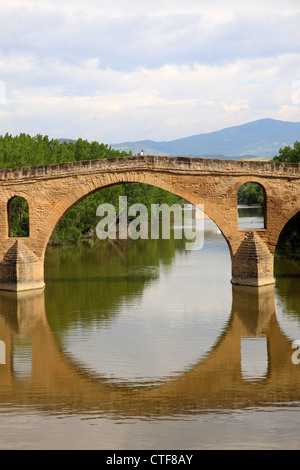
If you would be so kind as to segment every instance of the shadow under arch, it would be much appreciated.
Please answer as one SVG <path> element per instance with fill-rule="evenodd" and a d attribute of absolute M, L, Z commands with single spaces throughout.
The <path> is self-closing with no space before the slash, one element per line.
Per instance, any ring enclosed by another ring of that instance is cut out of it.
<path fill-rule="evenodd" d="M 283 334 L 276 319 L 274 304 L 274 288 L 248 288 L 233 286 L 233 298 L 231 314 L 226 328 L 217 342 L 202 360 L 176 378 L 150 387 L 121 386 L 109 383 L 106 379 L 95 380 L 92 375 L 81 369 L 64 357 L 47 322 L 44 300 L 44 290 L 18 293 L 0 292 L 0 307 L 1 340 L 5 342 L 7 353 L 7 363 L 0 368 L 1 385 L 0 394 L 2 403 L 9 403 L 13 397 L 15 403 L 34 406 L 42 405 L 45 412 L 64 412 L 68 409 L 76 413 L 117 411 L 122 414 L 159 416 L 190 412 L 198 413 L 222 408 L 229 409 L 261 405 L 270 405 L 300 400 L 300 370 L 291 362 L 291 343 Z M 268 353 L 269 367 L 267 376 L 262 383 L 249 384 L 241 377 L 240 342 L 242 337 L 265 334 L 268 339 Z M 27 335 L 31 338 L 33 354 L 32 376 L 23 383 L 14 379 L 11 364 L 13 356 L 13 335 L 15 331 Z"/>
<path fill-rule="evenodd" d="M 275 253 L 284 252 L 287 257 L 294 259 L 300 259 L 300 210 L 298 210 L 292 216 L 286 223 L 279 234 L 276 246 Z"/>
<path fill-rule="evenodd" d="M 277 254 L 281 251 L 285 251 L 286 256 L 290 256 L 289 248 L 286 242 L 288 241 L 288 236 L 292 231 L 296 231 L 299 234 L 300 230 L 300 200 L 295 200 L 292 208 L 283 220 L 278 221 L 279 223 L 274 227 L 273 240 L 274 249 L 274 253 Z M 295 237 L 295 247 L 296 243 L 299 248 L 299 235 Z"/>

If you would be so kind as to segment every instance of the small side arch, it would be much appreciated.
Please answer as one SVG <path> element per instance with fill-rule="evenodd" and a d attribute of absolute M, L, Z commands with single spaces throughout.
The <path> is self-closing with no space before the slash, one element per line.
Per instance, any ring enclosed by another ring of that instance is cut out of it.
<path fill-rule="evenodd" d="M 8 237 L 29 237 L 30 226 L 29 219 L 29 206 L 27 201 L 24 197 L 16 195 L 9 199 L 7 203 L 7 209 L 8 231 Z"/>
<path fill-rule="evenodd" d="M 267 203 L 266 190 L 263 184 L 260 182 L 252 180 L 248 180 L 239 185 L 237 189 L 237 199 L 238 221 L 238 225 L 239 229 L 255 230 L 266 229 L 266 209 Z"/>

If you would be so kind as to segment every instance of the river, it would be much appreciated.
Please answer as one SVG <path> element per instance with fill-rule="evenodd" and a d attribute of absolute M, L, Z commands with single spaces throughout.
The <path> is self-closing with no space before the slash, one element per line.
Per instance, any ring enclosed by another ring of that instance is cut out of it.
<path fill-rule="evenodd" d="M 0 339 L 5 346 L 5 363 L 0 364 L 0 449 L 248 449 L 299 449 L 300 403 L 300 357 L 293 341 L 300 340 L 300 263 L 278 255 L 275 262 L 276 285 L 262 289 L 235 287 L 230 284 L 231 267 L 229 250 L 225 239 L 211 220 L 205 219 L 204 246 L 198 250 L 186 250 L 184 240 L 172 238 L 168 240 L 104 241 L 87 242 L 61 248 L 49 247 L 45 256 L 45 290 L 18 294 L 1 292 L 0 297 Z M 261 212 L 254 221 L 250 212 L 250 223 L 261 224 Z M 248 222 L 241 213 L 241 224 Z"/>

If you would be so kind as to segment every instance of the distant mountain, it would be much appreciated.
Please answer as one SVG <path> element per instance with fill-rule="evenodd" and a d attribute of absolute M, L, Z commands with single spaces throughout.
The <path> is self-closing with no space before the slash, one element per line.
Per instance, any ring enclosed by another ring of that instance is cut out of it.
<path fill-rule="evenodd" d="M 63 143 L 66 142 L 67 144 L 71 142 L 76 143 L 77 141 L 77 140 L 65 138 L 59 138 L 58 141 L 59 143 Z"/>
<path fill-rule="evenodd" d="M 135 142 L 128 142 L 113 144 L 109 144 L 115 149 L 128 151 L 132 150 L 133 154 L 139 154 L 143 148 L 145 155 L 164 155 L 221 158 L 245 158 L 262 157 L 272 158 L 278 154 L 279 148 L 288 145 L 292 146 L 296 140 L 300 141 L 300 122 L 289 122 L 270 119 L 262 119 L 241 125 L 227 128 L 213 132 L 200 134 L 170 141 L 157 142 L 150 140 L 146 140 Z"/>

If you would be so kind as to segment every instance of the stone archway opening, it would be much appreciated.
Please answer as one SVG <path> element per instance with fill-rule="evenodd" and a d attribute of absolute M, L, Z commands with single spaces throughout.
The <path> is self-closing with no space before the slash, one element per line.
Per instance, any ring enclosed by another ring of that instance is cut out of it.
<path fill-rule="evenodd" d="M 150 206 L 153 204 L 163 204 L 168 206 L 185 204 L 183 198 L 171 192 L 150 184 L 136 182 L 120 183 L 122 182 L 100 188 L 85 196 L 71 207 L 67 209 L 56 225 L 51 235 L 49 242 L 50 244 L 61 244 L 78 241 L 81 239 L 89 239 L 96 236 L 96 229 L 99 219 L 97 212 L 98 207 L 104 205 L 110 205 L 114 207 L 118 225 L 119 221 L 120 198 L 126 199 L 127 207 L 142 205 L 146 208 L 149 214 L 151 211 Z M 128 222 L 134 217 L 129 214 Z"/>
<path fill-rule="evenodd" d="M 253 182 L 247 182 L 240 186 L 238 193 L 237 199 L 238 209 L 238 225 L 239 229 L 254 229 L 254 230 L 266 228 L 265 224 L 266 216 L 265 218 L 266 200 L 265 189 L 259 183 Z"/>
<path fill-rule="evenodd" d="M 205 218 L 205 225 L 208 221 L 211 230 L 217 233 L 224 238 L 230 251 L 230 245 L 226 236 L 221 229 L 222 225 L 218 217 L 219 213 L 216 207 L 197 202 L 188 192 L 173 191 L 174 188 L 161 185 L 159 180 L 149 183 L 136 180 L 125 182 L 120 181 L 98 188 L 87 194 L 80 195 L 75 203 L 65 204 L 60 216 L 49 235 L 46 247 L 52 245 L 58 245 L 95 237 L 96 228 L 99 221 L 99 217 L 97 217 L 97 208 L 102 204 L 113 204 L 116 208 L 116 215 L 118 219 L 119 198 L 126 196 L 128 201 L 128 206 L 145 205 L 149 215 L 151 214 L 151 206 L 154 205 L 171 207 L 175 205 L 179 205 L 183 208 L 182 221 L 183 223 L 186 219 L 184 212 L 190 214 L 187 218 L 187 228 L 183 227 L 183 233 L 188 236 L 186 239 L 192 250 L 195 249 L 193 240 L 190 244 L 189 240 L 195 239 L 194 234 Z M 172 223 L 177 221 L 176 214 L 170 212 L 171 222 Z M 191 230 L 189 230 L 189 218 L 193 219 Z M 160 213 L 160 224 L 164 214 Z M 186 206 L 190 206 L 188 211 L 184 211 Z M 199 237 L 196 241 L 199 246 Z M 151 229 L 151 219 L 149 225 Z"/>
<path fill-rule="evenodd" d="M 29 221 L 29 208 L 27 200 L 23 197 L 19 196 L 14 196 L 7 202 L 8 231 L 8 237 L 29 237 L 30 226 Z"/>

